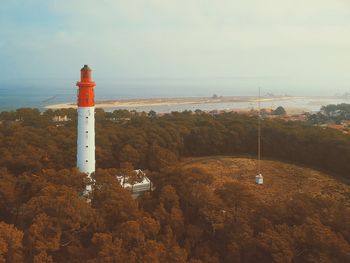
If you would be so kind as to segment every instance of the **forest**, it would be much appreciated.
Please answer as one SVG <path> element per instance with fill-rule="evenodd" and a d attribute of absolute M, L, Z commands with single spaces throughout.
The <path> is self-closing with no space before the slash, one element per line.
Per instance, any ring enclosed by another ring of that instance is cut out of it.
<path fill-rule="evenodd" d="M 96 159 L 97 171 L 93 176 L 95 181 L 89 203 L 81 194 L 89 182 L 75 167 L 76 157 L 76 110 L 72 109 L 40 111 L 36 109 L 26 108 L 0 114 L 0 262 L 173 262 L 208 263 L 231 262 L 350 262 L 350 207 L 348 201 L 297 193 L 288 203 L 267 204 L 253 196 L 243 183 L 231 183 L 212 190 L 207 185 L 214 179 L 203 169 L 185 169 L 178 164 L 181 159 L 187 157 L 224 155 L 231 156 L 255 156 L 257 151 L 257 117 L 234 113 L 209 114 L 200 110 L 179 112 L 158 115 L 154 112 L 140 113 L 121 110 L 106 112 L 101 109 L 96 109 Z M 262 158 L 284 161 L 324 171 L 347 184 L 350 180 L 350 136 L 333 129 L 312 126 L 306 122 L 294 122 L 275 119 L 262 120 Z M 133 168 L 146 170 L 156 189 L 134 200 L 129 192 L 121 187 L 114 175 L 119 173 Z M 60 121 L 57 116 L 66 117 L 64 121 Z"/>
<path fill-rule="evenodd" d="M 350 120 L 350 104 L 342 103 L 340 104 L 331 104 L 324 106 L 322 106 L 320 111 L 314 114 L 309 114 L 307 118 L 308 122 L 312 123 L 313 124 L 323 124 L 332 122 L 337 124 L 341 124 L 342 121 L 346 121 Z"/>

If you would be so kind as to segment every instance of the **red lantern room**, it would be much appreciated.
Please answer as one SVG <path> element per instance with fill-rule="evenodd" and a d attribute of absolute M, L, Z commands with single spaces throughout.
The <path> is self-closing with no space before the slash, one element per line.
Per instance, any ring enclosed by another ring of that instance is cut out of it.
<path fill-rule="evenodd" d="M 93 107 L 94 105 L 94 88 L 96 84 L 95 83 L 92 79 L 91 74 L 91 69 L 87 66 L 89 65 L 84 65 L 84 66 L 81 70 L 81 81 L 76 84 L 79 88 L 78 93 L 78 107 Z"/>

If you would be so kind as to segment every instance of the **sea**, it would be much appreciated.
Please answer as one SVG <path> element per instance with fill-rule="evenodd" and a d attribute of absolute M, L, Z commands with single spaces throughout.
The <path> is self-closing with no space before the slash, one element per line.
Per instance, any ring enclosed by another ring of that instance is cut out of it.
<path fill-rule="evenodd" d="M 224 85 L 189 83 L 170 80 L 155 81 L 129 80 L 114 82 L 99 80 L 96 89 L 96 100 L 100 101 L 107 100 L 117 100 L 163 98 L 204 97 L 221 96 L 257 96 L 259 88 L 244 86 Z M 77 90 L 74 80 L 47 81 L 24 81 L 21 83 L 0 84 L 0 111 L 12 111 L 23 107 L 38 108 L 44 111 L 46 106 L 55 104 L 75 102 Z M 313 96 L 303 96 L 303 94 L 288 94 L 283 88 L 275 94 L 271 94 L 268 87 L 262 87 L 262 99 L 264 99 L 267 93 L 270 97 L 274 95 L 279 96 L 292 95 L 291 99 L 285 100 L 261 101 L 261 107 L 266 108 L 274 108 L 281 106 L 288 108 L 301 108 L 307 111 L 318 111 L 322 106 L 330 104 L 350 103 L 350 96 L 318 96 L 318 93 Z M 173 111 L 195 110 L 198 109 L 206 111 L 215 110 L 248 109 L 256 108 L 258 103 L 252 102 L 225 102 L 221 103 L 189 104 L 147 106 L 132 107 L 110 108 L 105 110 L 112 111 L 118 109 L 124 109 L 149 112 L 148 111 L 153 110 L 159 113 L 165 113 Z"/>

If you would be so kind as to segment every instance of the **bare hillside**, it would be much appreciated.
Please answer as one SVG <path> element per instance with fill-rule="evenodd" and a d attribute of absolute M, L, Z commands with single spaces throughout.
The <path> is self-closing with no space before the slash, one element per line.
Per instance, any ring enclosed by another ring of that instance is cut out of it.
<path fill-rule="evenodd" d="M 263 160 L 261 164 L 262 173 L 264 177 L 264 185 L 255 185 L 255 176 L 257 173 L 257 161 L 252 159 L 245 158 L 223 157 L 206 157 L 204 158 L 188 158 L 183 161 L 183 168 L 197 167 L 204 170 L 215 177 L 215 180 L 212 187 L 216 188 L 226 182 L 232 181 L 236 181 L 242 182 L 248 186 L 252 193 L 257 195 L 262 201 L 271 202 L 290 199 L 293 194 L 297 193 L 306 193 L 313 196 L 325 196 L 349 203 L 350 191 L 350 186 L 347 185 L 328 175 L 315 170 L 275 161 Z"/>

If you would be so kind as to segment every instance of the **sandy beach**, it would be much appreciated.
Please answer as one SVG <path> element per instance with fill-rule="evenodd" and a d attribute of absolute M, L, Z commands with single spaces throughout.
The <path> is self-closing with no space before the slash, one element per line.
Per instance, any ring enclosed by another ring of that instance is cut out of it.
<path fill-rule="evenodd" d="M 161 98 L 141 99 L 119 100 L 97 101 L 95 105 L 98 108 L 108 109 L 113 108 L 136 108 L 141 107 L 162 106 L 183 105 L 206 104 L 236 103 L 255 103 L 258 101 L 258 97 L 243 96 L 231 97 L 219 97 L 215 98 L 203 97 L 181 98 Z M 295 99 L 299 99 L 304 97 L 277 96 L 275 97 L 265 97 L 261 98 L 261 102 L 288 100 Z M 72 103 L 66 103 L 49 105 L 44 108 L 51 109 L 76 108 L 76 103 L 70 102 Z"/>
<path fill-rule="evenodd" d="M 159 113 L 169 113 L 173 111 L 180 111 L 189 110 L 194 111 L 197 109 L 208 112 L 215 111 L 222 111 L 247 112 L 257 109 L 259 98 L 255 96 L 228 96 L 226 97 L 201 97 L 167 98 L 132 99 L 120 100 L 111 100 L 97 101 L 95 105 L 97 108 L 101 108 L 107 111 L 112 111 L 120 109 L 132 110 L 149 112 L 151 109 Z M 260 98 L 261 109 L 272 110 L 280 106 L 284 107 L 288 115 L 301 114 L 307 112 L 318 112 L 322 106 L 332 104 L 349 103 L 350 101 L 348 98 L 344 98 L 333 96 L 326 97 L 318 96 L 264 96 Z M 76 103 L 69 103 L 55 104 L 46 106 L 46 109 L 53 109 L 76 108 Z"/>

